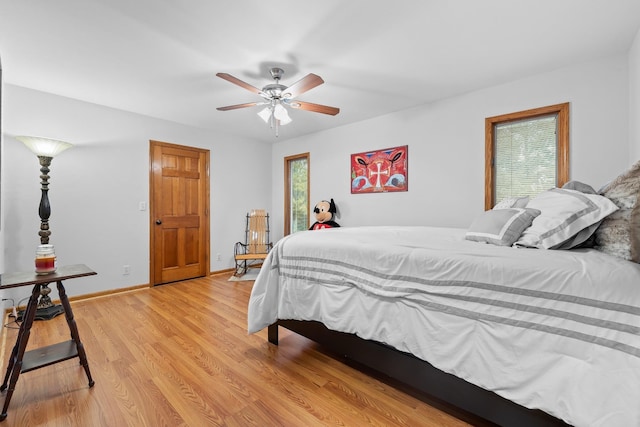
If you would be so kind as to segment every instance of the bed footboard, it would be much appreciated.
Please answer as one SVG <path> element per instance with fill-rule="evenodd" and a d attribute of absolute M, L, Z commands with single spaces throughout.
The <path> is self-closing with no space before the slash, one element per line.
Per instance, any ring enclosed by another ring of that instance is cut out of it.
<path fill-rule="evenodd" d="M 308 338 L 345 358 L 350 359 L 450 405 L 461 411 L 474 417 L 478 417 L 501 426 L 537 427 L 548 426 L 567 426 L 567 424 L 542 411 L 528 409 L 452 375 L 439 370 L 421 359 L 378 342 L 365 340 L 351 334 L 329 330 L 321 322 L 305 321 L 279 320 L 277 324 L 273 324 L 268 327 L 268 339 L 270 343 L 278 345 L 278 325 Z"/>

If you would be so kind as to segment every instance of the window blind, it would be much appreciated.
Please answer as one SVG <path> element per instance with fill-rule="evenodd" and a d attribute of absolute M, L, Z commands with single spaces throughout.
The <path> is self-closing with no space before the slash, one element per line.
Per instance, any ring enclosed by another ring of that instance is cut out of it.
<path fill-rule="evenodd" d="M 495 190 L 495 198 L 497 202 L 507 197 L 518 196 L 528 196 L 533 197 L 542 192 L 556 186 L 557 178 L 557 114 L 511 122 L 496 124 L 494 130 L 495 140 L 494 144 Z"/>

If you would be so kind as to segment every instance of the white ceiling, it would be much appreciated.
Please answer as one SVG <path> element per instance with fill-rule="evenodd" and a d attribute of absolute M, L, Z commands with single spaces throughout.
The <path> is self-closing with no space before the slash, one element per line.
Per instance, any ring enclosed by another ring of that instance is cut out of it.
<path fill-rule="evenodd" d="M 341 108 L 337 117 L 294 109 L 290 114 L 294 122 L 282 128 L 278 141 L 347 124 L 572 64 L 627 51 L 640 26 L 640 0 L 542 0 L 530 1 L 496 0 L 315 0 L 234 0 L 0 0 L 0 56 L 5 82 L 167 120 L 270 142 L 277 140 L 266 124 L 257 117 L 258 107 L 222 112 L 215 107 L 262 100 L 252 93 L 215 76 L 216 72 L 227 72 L 259 88 L 271 82 L 267 69 L 276 64 L 286 71 L 281 83 L 288 86 L 309 73 L 319 74 L 326 83 L 299 96 L 300 100 Z"/>

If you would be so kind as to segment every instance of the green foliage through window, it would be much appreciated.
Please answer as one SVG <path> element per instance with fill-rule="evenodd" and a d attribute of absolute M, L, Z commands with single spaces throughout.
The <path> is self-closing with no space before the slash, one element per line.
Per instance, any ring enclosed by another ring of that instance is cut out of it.
<path fill-rule="evenodd" d="M 308 229 L 309 225 L 308 200 L 308 163 L 307 158 L 300 158 L 290 161 L 290 177 L 291 181 L 290 196 L 290 231 L 291 233 Z"/>

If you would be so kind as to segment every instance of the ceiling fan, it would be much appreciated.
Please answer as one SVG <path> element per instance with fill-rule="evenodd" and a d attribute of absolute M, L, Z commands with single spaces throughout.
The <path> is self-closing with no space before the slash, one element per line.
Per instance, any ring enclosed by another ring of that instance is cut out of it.
<path fill-rule="evenodd" d="M 266 106 L 258 114 L 271 128 L 275 128 L 275 135 L 278 136 L 278 129 L 280 125 L 286 125 L 292 121 L 285 107 L 288 107 L 331 115 L 339 114 L 339 108 L 296 100 L 295 98 L 311 89 L 324 83 L 324 81 L 320 76 L 310 73 L 289 87 L 280 84 L 280 80 L 285 71 L 275 66 L 269 70 L 275 83 L 269 84 L 260 89 L 237 78 L 227 73 L 217 73 L 216 76 L 228 81 L 261 96 L 265 100 L 258 102 L 253 102 L 222 107 L 218 107 L 217 110 L 224 111 L 256 106 Z"/>

